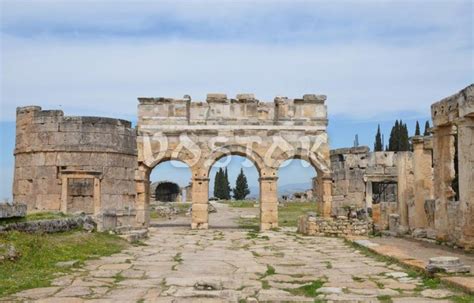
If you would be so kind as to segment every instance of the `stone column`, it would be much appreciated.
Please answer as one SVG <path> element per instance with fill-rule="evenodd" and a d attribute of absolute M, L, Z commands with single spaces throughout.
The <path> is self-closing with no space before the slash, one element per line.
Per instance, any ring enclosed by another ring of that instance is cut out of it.
<path fill-rule="evenodd" d="M 150 193 L 149 195 L 150 187 L 150 183 L 149 179 L 150 169 L 143 164 L 139 164 L 139 166 L 135 173 L 136 195 L 136 218 L 135 223 L 137 227 L 148 227 L 150 218 L 149 216 L 150 198 Z"/>
<path fill-rule="evenodd" d="M 459 183 L 460 205 L 460 210 L 463 215 L 462 224 L 462 233 L 461 235 L 460 244 L 467 249 L 474 249 L 474 168 L 474 118 L 465 117 L 458 125 L 458 151 Z"/>
<path fill-rule="evenodd" d="M 208 229 L 208 215 L 209 193 L 208 194 L 209 187 L 209 178 L 203 177 L 194 176 L 192 180 L 192 218 L 191 229 Z"/>
<path fill-rule="evenodd" d="M 425 200 L 432 199 L 433 183 L 432 158 L 432 150 L 425 148 L 425 141 L 423 137 L 419 136 L 415 136 L 412 140 L 413 148 L 413 162 L 414 184 L 414 212 L 413 228 L 424 228 L 428 227 L 428 222 L 425 207 Z"/>
<path fill-rule="evenodd" d="M 366 190 L 365 195 L 366 205 L 366 209 L 371 208 L 372 208 L 373 198 L 372 186 L 372 182 L 367 180 L 366 183 Z"/>
<path fill-rule="evenodd" d="M 278 178 L 274 176 L 270 177 L 262 177 L 259 179 L 260 185 L 260 230 L 262 231 L 267 230 L 278 227 L 278 203 L 277 180 Z"/>
<path fill-rule="evenodd" d="M 318 210 L 321 216 L 327 218 L 331 217 L 332 213 L 332 177 L 329 175 L 325 175 L 321 176 L 318 176 L 318 201 L 319 205 L 318 206 Z"/>
<path fill-rule="evenodd" d="M 409 207 L 412 205 L 414 197 L 413 194 L 413 180 L 412 161 L 410 152 L 397 152 L 397 168 L 398 174 L 397 182 L 398 210 L 400 217 L 400 225 L 407 228 L 410 226 L 409 217 Z"/>
<path fill-rule="evenodd" d="M 454 164 L 454 160 L 453 162 L 455 152 L 454 145 L 454 138 L 455 130 L 452 125 L 444 125 L 435 127 L 433 134 L 433 150 L 434 172 L 434 185 L 435 207 L 435 220 L 434 224 L 437 232 L 437 236 L 438 240 L 444 241 L 448 240 L 448 228 L 449 230 L 447 207 L 448 200 L 452 200 L 455 194 L 451 186 L 452 181 L 455 177 Z"/>

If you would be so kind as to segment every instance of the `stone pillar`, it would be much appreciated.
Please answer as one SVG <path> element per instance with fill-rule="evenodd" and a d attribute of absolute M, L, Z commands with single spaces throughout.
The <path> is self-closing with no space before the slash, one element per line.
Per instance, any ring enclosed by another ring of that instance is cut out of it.
<path fill-rule="evenodd" d="M 370 181 L 366 181 L 366 190 L 365 195 L 366 205 L 366 209 L 371 208 L 372 208 L 373 198 L 372 186 L 372 182 Z"/>
<path fill-rule="evenodd" d="M 465 117 L 458 125 L 458 151 L 459 183 L 460 205 L 460 210 L 463 215 L 462 224 L 462 228 L 460 244 L 467 249 L 474 249 L 474 168 L 474 118 Z"/>
<path fill-rule="evenodd" d="M 321 216 L 327 218 L 331 217 L 332 213 L 332 186 L 333 184 L 331 175 L 324 175 L 322 176 L 318 176 L 318 204 L 319 202 L 318 210 Z"/>
<path fill-rule="evenodd" d="M 449 228 L 447 206 L 448 200 L 452 200 L 454 198 L 455 194 L 451 186 L 452 181 L 455 177 L 454 162 L 453 160 L 455 152 L 454 145 L 454 138 L 455 130 L 452 125 L 443 125 L 441 126 L 436 126 L 433 133 L 433 150 L 434 172 L 434 185 L 435 207 L 435 228 L 437 232 L 437 236 L 438 240 L 444 241 L 448 240 Z"/>
<path fill-rule="evenodd" d="M 413 191 L 413 176 L 412 165 L 411 152 L 397 152 L 397 166 L 398 176 L 397 180 L 398 186 L 397 197 L 398 195 L 398 210 L 400 217 L 400 225 L 404 227 L 409 227 L 409 207 L 413 204 L 414 200 Z"/>
<path fill-rule="evenodd" d="M 274 176 L 270 177 L 262 177 L 259 179 L 260 185 L 260 230 L 262 231 L 267 230 L 278 227 L 278 204 L 277 177 Z"/>
<path fill-rule="evenodd" d="M 209 193 L 208 194 L 209 187 L 209 178 L 205 177 L 199 177 L 195 176 L 192 180 L 192 218 L 191 229 L 208 229 L 208 215 Z"/>
<path fill-rule="evenodd" d="M 433 191 L 433 180 L 432 157 L 432 150 L 425 147 L 425 139 L 420 136 L 416 136 L 412 139 L 413 149 L 413 162 L 414 184 L 414 209 L 415 213 L 413 217 L 414 218 L 413 227 L 416 228 L 424 228 L 428 227 L 427 215 L 425 209 L 425 201 L 428 199 L 432 199 Z"/>
<path fill-rule="evenodd" d="M 150 219 L 149 215 L 150 193 L 150 183 L 149 179 L 150 169 L 143 164 L 140 163 L 135 175 L 136 193 L 136 218 L 135 222 L 137 227 L 148 227 Z"/>

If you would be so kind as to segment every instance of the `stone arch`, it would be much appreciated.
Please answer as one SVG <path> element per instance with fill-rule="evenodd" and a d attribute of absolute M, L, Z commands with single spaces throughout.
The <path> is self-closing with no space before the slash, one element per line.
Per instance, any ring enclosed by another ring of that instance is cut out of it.
<path fill-rule="evenodd" d="M 235 144 L 237 145 L 226 145 L 212 151 L 205 161 L 204 164 L 204 169 L 208 178 L 210 170 L 214 164 L 222 158 L 229 156 L 240 156 L 245 158 L 252 162 L 255 166 L 260 177 L 265 177 L 269 173 L 267 168 L 262 157 L 255 151 L 244 146 Z"/>
<path fill-rule="evenodd" d="M 295 152 L 285 156 L 281 155 L 276 160 L 274 164 L 278 169 L 285 161 L 293 159 L 298 159 L 307 161 L 317 172 L 316 183 L 316 195 L 318 198 L 319 203 L 318 208 L 318 212 L 325 217 L 330 217 L 332 214 L 332 174 L 329 165 L 322 156 L 315 152 L 302 149 L 297 149 Z"/>
<path fill-rule="evenodd" d="M 277 170 L 286 160 L 298 159 L 307 161 L 316 171 L 318 175 L 325 176 L 329 176 L 330 178 L 331 172 L 330 165 L 322 156 L 315 152 L 302 149 L 297 149 L 291 153 L 285 153 L 278 156 L 273 165 Z"/>

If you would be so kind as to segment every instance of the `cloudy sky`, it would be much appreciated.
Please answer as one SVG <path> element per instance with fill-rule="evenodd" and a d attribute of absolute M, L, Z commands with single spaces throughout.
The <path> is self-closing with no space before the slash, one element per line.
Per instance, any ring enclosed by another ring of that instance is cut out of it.
<path fill-rule="evenodd" d="M 159 96 L 180 97 L 187 93 L 195 100 L 204 100 L 207 92 L 222 92 L 232 96 L 241 92 L 253 92 L 260 100 L 271 101 L 277 95 L 297 97 L 307 93 L 326 94 L 330 117 L 330 138 L 332 147 L 351 146 L 356 133 L 361 144 L 371 145 L 378 122 L 387 136 L 394 119 L 401 118 L 413 129 L 416 120 L 424 121 L 429 118 L 430 104 L 461 89 L 473 82 L 473 1 L 205 1 L 43 1 L 1 0 L 1 83 L 0 120 L 1 134 L 0 167 L 1 171 L 0 198 L 10 197 L 14 138 L 15 107 L 35 104 L 47 109 L 62 109 L 69 115 L 102 115 L 135 120 L 137 96 Z"/>

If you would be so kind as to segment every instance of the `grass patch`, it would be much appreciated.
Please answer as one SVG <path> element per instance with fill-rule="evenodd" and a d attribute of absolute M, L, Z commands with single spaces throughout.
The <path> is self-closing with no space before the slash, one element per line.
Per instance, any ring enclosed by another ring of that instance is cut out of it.
<path fill-rule="evenodd" d="M 377 296 L 377 299 L 381 302 L 385 303 L 389 303 L 393 302 L 391 297 L 388 295 L 379 295 L 381 296 Z"/>
<path fill-rule="evenodd" d="M 255 257 L 260 257 L 262 256 L 258 253 L 254 251 L 251 251 L 252 255 Z"/>
<path fill-rule="evenodd" d="M 56 277 L 54 273 L 69 272 L 69 268 L 59 268 L 54 265 L 58 262 L 74 260 L 78 260 L 82 263 L 89 258 L 110 255 L 119 252 L 129 244 L 126 241 L 115 235 L 111 235 L 106 233 L 90 233 L 79 231 L 72 231 L 68 232 L 51 234 L 32 234 L 16 232 L 10 232 L 0 235 L 0 243 L 12 243 L 22 256 L 16 261 L 6 261 L 0 264 L 0 297 L 20 291 L 25 289 L 49 286 L 51 281 Z"/>
<path fill-rule="evenodd" d="M 284 227 L 297 227 L 298 218 L 302 215 L 310 211 L 316 212 L 317 202 L 292 202 L 290 203 L 280 204 L 278 208 L 279 226 Z"/>
<path fill-rule="evenodd" d="M 254 208 L 256 204 L 256 202 L 251 200 L 240 200 L 232 201 L 234 200 L 229 200 L 227 201 L 223 201 L 223 203 L 226 203 L 229 207 L 236 208 Z"/>
<path fill-rule="evenodd" d="M 121 273 L 117 273 L 117 274 L 113 276 L 114 282 L 114 283 L 118 283 L 125 280 L 126 278 L 121 275 Z"/>
<path fill-rule="evenodd" d="M 237 223 L 239 226 L 239 228 L 245 229 L 249 229 L 255 231 L 253 232 L 258 232 L 259 230 L 259 218 L 257 217 L 255 218 L 238 218 Z"/>
<path fill-rule="evenodd" d="M 273 275 L 277 272 L 276 271 L 274 267 L 268 264 L 267 265 L 267 269 L 265 273 L 261 274 L 259 275 L 261 275 L 259 279 L 260 280 L 261 280 L 268 276 Z"/>
<path fill-rule="evenodd" d="M 61 219 L 71 217 L 73 216 L 70 214 L 65 214 L 61 212 L 38 212 L 36 213 L 32 213 L 28 214 L 24 217 L 16 217 L 12 218 L 0 219 L 0 225 L 8 225 L 6 224 L 25 222 L 43 220 Z"/>
<path fill-rule="evenodd" d="M 268 281 L 267 280 L 263 280 L 261 281 L 262 287 L 262 289 L 269 289 L 271 288 Z"/>
<path fill-rule="evenodd" d="M 328 269 L 332 269 L 333 267 L 330 261 L 324 261 L 325 265 L 326 263 L 326 268 Z"/>
<path fill-rule="evenodd" d="M 266 235 L 258 235 L 260 234 L 256 231 L 252 230 L 247 232 L 247 239 L 256 239 L 269 240 L 270 238 Z"/>
<path fill-rule="evenodd" d="M 273 266 L 269 265 L 267 265 L 267 271 L 265 272 L 265 276 L 267 276 L 274 275 L 276 272 L 275 268 Z"/>
<path fill-rule="evenodd" d="M 363 278 L 355 276 L 352 276 L 352 280 L 356 282 L 359 282 L 360 283 L 365 281 Z"/>
<path fill-rule="evenodd" d="M 173 258 L 173 262 L 174 261 L 178 263 L 182 263 L 183 260 L 181 256 L 181 253 L 177 253 Z"/>
<path fill-rule="evenodd" d="M 474 295 L 466 294 L 464 295 L 457 295 L 450 297 L 450 300 L 455 303 L 470 303 L 474 302 Z"/>
<path fill-rule="evenodd" d="M 316 280 L 308 284 L 304 285 L 300 287 L 292 289 L 284 289 L 287 291 L 293 294 L 293 295 L 297 295 L 309 297 L 315 297 L 319 294 L 318 289 L 322 287 L 326 281 L 322 280 Z"/>

